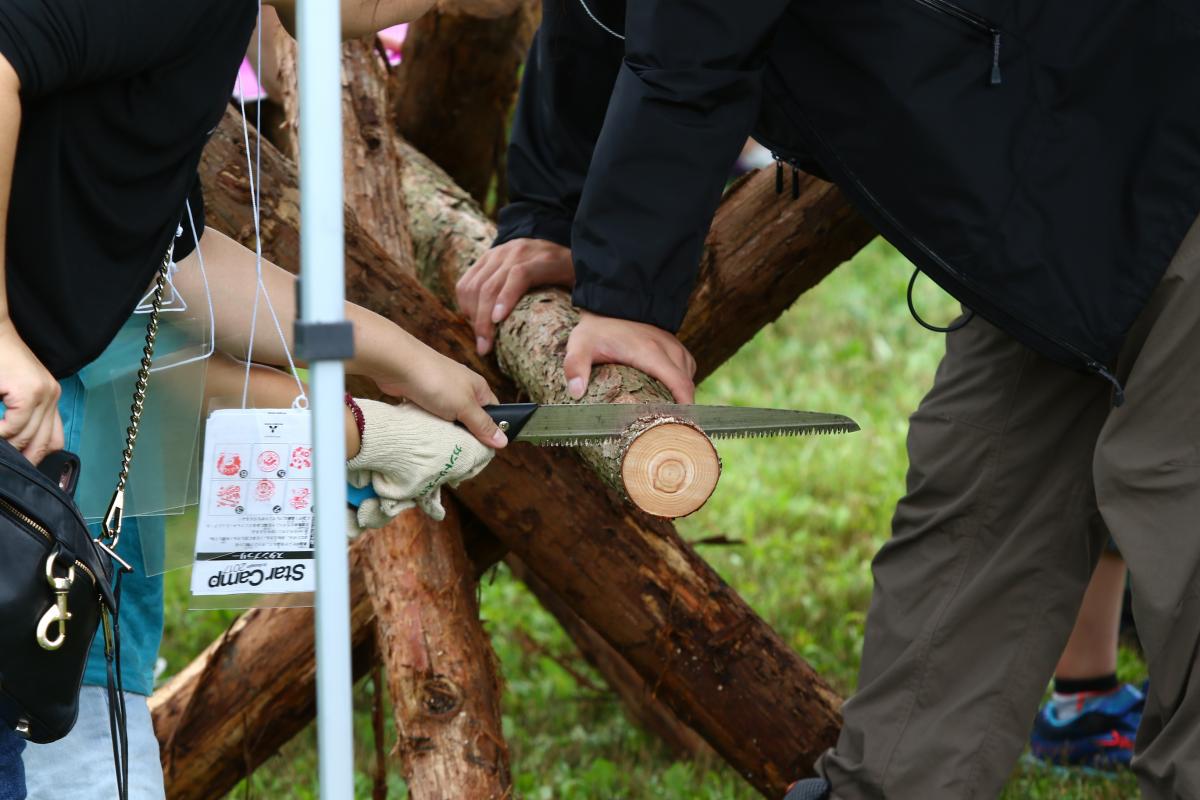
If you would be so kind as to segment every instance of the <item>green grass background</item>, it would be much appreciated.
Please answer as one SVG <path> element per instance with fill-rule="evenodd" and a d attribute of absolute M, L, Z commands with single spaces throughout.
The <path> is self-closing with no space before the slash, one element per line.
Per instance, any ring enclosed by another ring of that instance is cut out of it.
<path fill-rule="evenodd" d="M 683 535 L 694 541 L 723 534 L 737 544 L 701 547 L 702 554 L 780 634 L 844 695 L 853 691 L 871 586 L 870 559 L 888 535 L 892 508 L 904 489 L 906 420 L 928 387 L 944 348 L 942 336 L 921 329 L 909 316 L 903 297 L 912 266 L 880 239 L 806 295 L 699 388 L 698 403 L 791 407 L 842 412 L 858 420 L 864 431 L 850 436 L 720 442 L 725 471 L 715 495 L 701 511 L 678 524 Z M 533 597 L 501 567 L 483 580 L 481 610 L 505 675 L 504 728 L 511 750 L 515 786 L 518 797 L 563 800 L 625 798 L 675 800 L 748 800 L 759 796 L 721 762 L 683 763 L 627 722 L 619 704 Z M 311 726 L 239 787 L 231 797 L 316 798 L 315 734 Z M 168 674 L 180 669 L 231 621 L 232 612 L 187 612 L 186 573 L 177 571 L 168 577 L 166 634 L 163 649 Z M 1136 785 L 1128 774 L 1113 780 L 1018 766 L 1003 797 L 1009 800 L 1054 798 L 1111 799 L 1137 797 Z M 355 688 L 358 797 L 370 797 L 373 742 L 370 721 L 373 686 L 367 681 Z M 957 313 L 953 301 L 926 281 L 920 281 L 915 299 L 924 318 L 945 323 Z M 1140 681 L 1145 669 L 1134 653 L 1121 653 L 1122 678 Z M 397 760 L 390 759 L 389 797 L 406 797 Z M 396 741 L 389 718 L 386 748 Z M 588 676 L 588 685 L 579 684 L 571 672 Z"/>

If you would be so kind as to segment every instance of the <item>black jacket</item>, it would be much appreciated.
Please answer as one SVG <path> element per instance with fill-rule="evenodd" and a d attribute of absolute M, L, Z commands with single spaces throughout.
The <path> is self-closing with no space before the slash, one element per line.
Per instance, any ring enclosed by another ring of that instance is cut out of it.
<path fill-rule="evenodd" d="M 514 202 L 502 212 L 499 241 L 527 235 L 571 244 L 577 268 L 576 303 L 597 312 L 678 329 L 695 277 L 701 248 L 731 165 L 748 133 L 789 162 L 811 155 L 885 236 L 947 291 L 1013 336 L 1063 363 L 1103 373 L 1200 209 L 1200 8 L 1188 0 L 1092 0 L 1088 3 L 979 0 L 634 0 L 584 0 L 593 15 L 627 40 L 621 41 L 592 20 L 580 0 L 545 0 L 543 21 L 527 65 L 508 162 Z"/>

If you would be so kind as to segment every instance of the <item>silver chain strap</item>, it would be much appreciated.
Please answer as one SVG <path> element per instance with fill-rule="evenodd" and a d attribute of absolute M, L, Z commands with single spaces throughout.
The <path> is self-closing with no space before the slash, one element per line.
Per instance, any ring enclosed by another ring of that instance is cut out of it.
<path fill-rule="evenodd" d="M 116 489 L 102 524 L 102 534 L 94 541 L 112 557 L 129 569 L 128 564 L 117 556 L 114 551 L 119 540 L 123 518 L 124 494 L 144 406 L 158 328 L 160 313 L 173 257 L 174 243 L 172 239 L 158 271 L 150 316 L 146 331 L 146 339 L 134 389 L 130 418 Z"/>

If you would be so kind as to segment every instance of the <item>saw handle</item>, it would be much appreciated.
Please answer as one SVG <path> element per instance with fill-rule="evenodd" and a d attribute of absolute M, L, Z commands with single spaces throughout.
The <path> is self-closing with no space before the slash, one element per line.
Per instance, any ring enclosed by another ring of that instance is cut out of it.
<path fill-rule="evenodd" d="M 509 441 L 514 441 L 540 405 L 534 403 L 515 403 L 511 404 L 489 405 L 483 407 L 483 409 L 508 437 Z"/>

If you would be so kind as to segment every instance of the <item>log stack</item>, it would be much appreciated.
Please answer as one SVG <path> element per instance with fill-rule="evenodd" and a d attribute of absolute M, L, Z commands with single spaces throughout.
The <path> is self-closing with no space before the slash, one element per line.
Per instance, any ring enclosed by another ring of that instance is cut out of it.
<path fill-rule="evenodd" d="M 509 550 L 539 582 L 539 596 L 556 599 L 578 620 L 576 640 L 589 636 L 607 647 L 614 684 L 620 671 L 654 689 L 642 698 L 704 741 L 766 796 L 778 796 L 791 780 L 810 771 L 812 762 L 837 737 L 839 698 L 677 534 L 670 524 L 635 510 L 614 486 L 651 503 L 680 494 L 688 502 L 663 510 L 671 517 L 706 496 L 720 471 L 708 439 L 675 422 L 659 422 L 630 437 L 618 459 L 611 450 L 510 447 L 479 478 L 460 487 L 456 496 L 485 530 L 470 539 L 500 543 L 481 557 L 467 544 L 477 567 Z M 536 291 L 525 298 L 499 332 L 498 367 L 475 356 L 470 327 L 444 303 L 450 285 L 488 245 L 494 228 L 470 194 L 396 134 L 388 133 L 399 157 L 400 193 L 407 216 L 411 253 L 386 250 L 347 207 L 347 293 L 352 299 L 386 315 L 442 352 L 483 373 L 503 400 L 527 396 L 544 403 L 565 400 L 561 360 L 574 312 L 563 291 Z M 705 376 L 801 294 L 868 241 L 872 233 L 831 186 L 812 179 L 802 182 L 799 200 L 779 200 L 769 175 L 755 175 L 731 189 L 712 229 L 693 303 L 681 335 Z M 264 706 L 253 730 L 271 730 L 269 742 L 247 741 L 245 717 L 231 712 L 238 691 L 247 692 L 243 670 L 255 669 L 303 694 L 311 689 L 311 614 L 298 609 L 247 613 L 228 634 L 157 694 L 153 705 L 172 797 L 218 797 L 312 716 L 312 705 L 294 697 L 276 719 Z M 230 112 L 212 138 L 201 168 L 210 225 L 246 242 L 253 239 L 240 121 Z M 263 249 L 266 257 L 290 269 L 298 268 L 298 195 L 294 164 L 264 142 L 262 168 Z M 397 652 L 402 635 L 377 624 L 383 614 L 402 625 L 422 598 L 381 573 L 355 586 L 358 653 Z M 595 369 L 587 402 L 670 400 L 663 386 L 630 368 L 605 366 Z M 475 676 L 461 673 L 455 684 L 479 687 L 475 715 L 489 716 L 490 659 L 476 647 Z M 474 593 L 474 579 L 461 558 L 454 582 L 455 596 Z M 489 757 L 495 776 L 507 775 L 502 745 Z M 396 704 L 398 728 L 408 731 L 416 713 Z M 463 798 L 487 797 L 502 780 Z M 389 659 L 389 671 L 403 670 L 403 659 Z M 248 643 L 231 654 L 229 638 Z M 277 643 L 288 659 L 271 661 Z M 439 535 L 462 537 L 453 524 Z M 466 629 L 474 641 L 478 616 Z M 208 691 L 208 686 L 228 687 L 229 694 Z M 229 715 L 233 729 L 215 723 Z M 381 161 L 362 158 L 363 170 Z M 418 800 L 440 796 L 430 788 Z M 364 544 L 383 547 L 375 535 Z M 377 637 L 385 647 L 364 645 Z M 346 102 L 364 108 L 361 97 Z"/>

